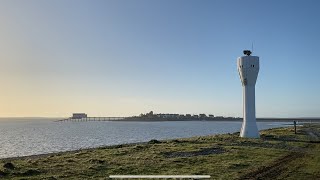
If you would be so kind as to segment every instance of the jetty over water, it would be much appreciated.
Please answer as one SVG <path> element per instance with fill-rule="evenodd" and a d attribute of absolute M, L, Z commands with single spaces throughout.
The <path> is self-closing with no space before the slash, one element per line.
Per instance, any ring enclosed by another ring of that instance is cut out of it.
<path fill-rule="evenodd" d="M 71 121 L 75 122 L 86 121 L 110 121 L 123 120 L 127 118 L 128 117 L 91 117 L 77 118 L 73 118 L 72 117 L 68 118 L 55 121 L 57 122 L 64 122 Z"/>
<path fill-rule="evenodd" d="M 58 122 L 73 121 L 77 122 L 82 121 L 110 121 L 123 120 L 128 117 L 88 117 L 86 113 L 73 113 L 72 117 L 67 118 L 55 121 Z"/>

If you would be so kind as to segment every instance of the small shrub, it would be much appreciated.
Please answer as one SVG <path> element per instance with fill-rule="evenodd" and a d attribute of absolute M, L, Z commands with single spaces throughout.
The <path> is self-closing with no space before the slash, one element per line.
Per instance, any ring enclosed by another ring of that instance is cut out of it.
<path fill-rule="evenodd" d="M 4 168 L 12 170 L 15 169 L 15 166 L 10 162 L 6 163 L 3 165 Z"/>

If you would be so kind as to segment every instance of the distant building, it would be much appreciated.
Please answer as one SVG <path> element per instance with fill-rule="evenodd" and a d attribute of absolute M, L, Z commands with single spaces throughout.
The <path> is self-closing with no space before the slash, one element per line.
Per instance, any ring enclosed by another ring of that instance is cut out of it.
<path fill-rule="evenodd" d="M 87 114 L 85 113 L 73 113 L 72 117 L 70 118 L 74 119 L 78 119 L 87 118 Z"/>
<path fill-rule="evenodd" d="M 178 118 L 179 116 L 179 114 L 163 114 L 163 117 L 166 118 Z"/>
<path fill-rule="evenodd" d="M 214 118 L 220 119 L 224 119 L 224 117 L 222 116 L 217 116 Z"/>
<path fill-rule="evenodd" d="M 207 117 L 206 114 L 199 114 L 199 117 L 202 118 L 206 118 Z"/>
<path fill-rule="evenodd" d="M 184 119 L 185 117 L 185 115 L 184 114 L 180 114 L 179 117 L 179 119 Z"/>
<path fill-rule="evenodd" d="M 209 115 L 208 114 L 209 118 L 214 118 L 214 115 L 210 114 Z"/>

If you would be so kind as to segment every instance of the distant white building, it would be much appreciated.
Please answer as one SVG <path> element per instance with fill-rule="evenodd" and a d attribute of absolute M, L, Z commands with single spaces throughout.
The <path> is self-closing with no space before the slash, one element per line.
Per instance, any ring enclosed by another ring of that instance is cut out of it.
<path fill-rule="evenodd" d="M 85 113 L 73 113 L 72 117 L 70 118 L 74 119 L 78 119 L 87 118 L 87 114 Z"/>

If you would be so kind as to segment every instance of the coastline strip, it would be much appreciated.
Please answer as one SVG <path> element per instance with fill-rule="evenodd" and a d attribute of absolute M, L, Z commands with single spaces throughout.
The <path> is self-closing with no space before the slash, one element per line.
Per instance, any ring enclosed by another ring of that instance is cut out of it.
<path fill-rule="evenodd" d="M 141 179 L 139 178 L 148 179 L 157 179 L 176 178 L 183 178 L 200 179 L 207 179 L 212 177 L 209 175 L 110 175 L 109 178 L 113 178 L 124 179 L 122 178 L 129 179 Z"/>

